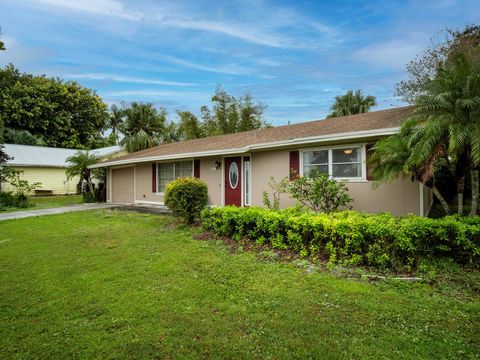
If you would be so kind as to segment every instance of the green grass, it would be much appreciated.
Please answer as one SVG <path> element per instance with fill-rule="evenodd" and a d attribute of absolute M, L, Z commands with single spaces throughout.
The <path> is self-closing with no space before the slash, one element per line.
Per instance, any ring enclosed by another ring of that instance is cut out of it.
<path fill-rule="evenodd" d="M 4 212 L 11 212 L 18 211 L 33 210 L 49 208 L 59 207 L 83 203 L 83 197 L 80 195 L 55 195 L 57 196 L 34 197 L 30 197 L 29 200 L 32 206 L 25 208 L 7 208 Z"/>
<path fill-rule="evenodd" d="M 478 297 L 460 297 L 438 292 L 428 285 L 389 283 L 374 284 L 336 277 L 327 273 L 308 274 L 290 264 L 258 259 L 258 254 L 246 252 L 231 253 L 221 242 L 193 240 L 190 229 L 178 229 L 174 224 L 176 218 L 105 210 L 74 213 L 0 222 L 0 358 L 39 358 L 50 359 L 81 358 L 185 358 L 280 359 L 303 358 L 390 358 L 394 359 L 449 358 L 474 358 L 480 354 L 480 305 Z"/>

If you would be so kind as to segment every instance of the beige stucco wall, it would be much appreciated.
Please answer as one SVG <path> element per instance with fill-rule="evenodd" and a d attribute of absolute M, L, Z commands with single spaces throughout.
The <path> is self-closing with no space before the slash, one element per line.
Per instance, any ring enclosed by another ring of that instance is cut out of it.
<path fill-rule="evenodd" d="M 143 202 L 148 203 L 153 203 L 164 204 L 164 196 L 160 193 L 154 193 L 152 190 L 152 162 L 148 163 L 142 163 L 134 165 L 134 170 L 135 178 L 134 185 L 135 189 L 134 194 L 135 198 L 135 202 L 139 203 Z M 215 162 L 217 161 L 222 162 L 222 157 L 209 157 L 200 159 L 200 178 L 207 183 L 209 191 L 209 204 L 217 205 L 222 203 L 222 168 L 215 169 Z M 115 202 L 115 194 L 116 190 L 113 184 L 115 183 L 129 181 L 124 178 L 118 179 L 116 173 L 112 172 L 112 182 L 107 181 L 113 189 L 113 198 L 108 195 L 108 199 Z M 113 172 L 116 168 L 112 168 Z"/>
<path fill-rule="evenodd" d="M 218 205 L 222 204 L 222 175 L 223 167 L 221 166 L 217 169 L 215 169 L 215 161 L 222 163 L 222 157 L 208 157 L 200 159 L 200 179 L 206 182 L 208 189 L 208 199 L 210 205 Z"/>
<path fill-rule="evenodd" d="M 152 192 L 152 163 L 145 163 L 141 164 L 135 164 L 136 186 L 136 196 L 135 198 L 138 203 L 143 201 L 148 202 L 157 202 L 163 204 L 164 200 L 163 195 L 158 194 Z"/>
<path fill-rule="evenodd" d="M 408 179 L 398 179 L 390 184 L 383 184 L 374 189 L 371 182 L 367 181 L 346 182 L 350 195 L 353 199 L 353 209 L 366 212 L 389 212 L 394 215 L 401 215 L 409 213 L 420 214 L 420 188 L 418 182 L 413 182 Z M 252 162 L 252 206 L 263 206 L 262 194 L 265 190 L 271 192 L 269 185 L 270 178 L 273 176 L 277 182 L 288 176 L 289 168 L 289 150 L 279 150 L 277 151 L 271 151 L 259 152 L 251 154 Z M 281 196 L 281 207 L 291 206 L 295 204 L 293 200 L 288 198 L 285 194 Z M 424 195 L 429 196 L 427 188 Z M 426 205 L 429 199 L 424 200 Z M 425 206 L 425 211 L 429 208 Z"/>
<path fill-rule="evenodd" d="M 409 213 L 420 214 L 420 187 L 418 182 L 413 182 L 408 179 L 398 179 L 390 184 L 384 184 L 374 189 L 371 182 L 363 181 L 347 182 L 350 194 L 354 200 L 352 204 L 354 209 L 367 212 L 389 212 L 395 215 L 401 215 Z M 264 191 L 270 191 L 269 182 L 272 176 L 277 182 L 288 176 L 289 168 L 289 150 L 256 152 L 249 154 L 251 158 L 252 183 L 251 187 L 252 197 L 252 206 L 263 206 L 262 195 Z M 200 178 L 207 183 L 209 190 L 209 205 L 223 205 L 222 192 L 222 178 L 223 166 L 215 170 L 215 161 L 222 161 L 221 157 L 200 158 Z M 135 186 L 134 194 L 136 202 L 156 203 L 163 204 L 163 194 L 152 193 L 152 166 L 150 162 L 142 164 L 136 164 L 133 171 L 135 175 Z M 428 211 L 432 199 L 429 190 L 424 188 L 424 211 Z M 281 195 L 281 207 L 296 205 L 294 201 L 285 195 Z M 120 179 L 115 179 L 116 175 L 114 171 L 112 182 L 114 184 L 119 181 L 128 184 L 130 180 L 126 179 L 125 175 Z M 115 187 L 113 187 L 113 200 L 115 203 Z M 129 186 L 133 189 L 133 184 Z"/>
<path fill-rule="evenodd" d="M 31 184 L 39 181 L 42 185 L 37 189 L 52 190 L 54 194 L 76 194 L 76 185 L 78 182 L 78 176 L 67 181 L 67 177 L 65 173 L 65 168 L 30 167 L 29 167 L 15 167 L 15 169 L 22 171 L 21 179 L 27 180 Z M 14 190 L 9 183 L 3 183 L 1 188 L 9 191 Z"/>

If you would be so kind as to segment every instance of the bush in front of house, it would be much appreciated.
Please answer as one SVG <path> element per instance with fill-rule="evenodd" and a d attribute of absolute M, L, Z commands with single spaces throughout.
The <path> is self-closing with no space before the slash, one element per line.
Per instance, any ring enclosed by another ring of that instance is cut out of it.
<path fill-rule="evenodd" d="M 373 266 L 378 268 L 414 271 L 421 260 L 444 258 L 449 258 L 461 264 L 478 265 L 480 254 L 480 218 L 466 218 L 451 216 L 440 219 L 421 218 L 416 216 L 394 217 L 388 214 L 368 214 L 352 211 L 347 211 L 327 214 L 323 213 L 303 212 L 290 209 L 278 211 L 256 208 L 245 208 L 227 207 L 207 209 L 202 213 L 203 227 L 218 236 L 228 236 L 235 240 L 246 239 L 278 249 L 290 250 L 304 256 L 328 259 L 330 264 L 343 264 Z"/>
<path fill-rule="evenodd" d="M 180 178 L 171 182 L 166 186 L 165 195 L 165 205 L 177 214 L 181 215 L 188 224 L 192 224 L 197 216 L 198 218 L 201 212 L 208 204 L 208 188 L 205 182 L 196 178 Z"/>

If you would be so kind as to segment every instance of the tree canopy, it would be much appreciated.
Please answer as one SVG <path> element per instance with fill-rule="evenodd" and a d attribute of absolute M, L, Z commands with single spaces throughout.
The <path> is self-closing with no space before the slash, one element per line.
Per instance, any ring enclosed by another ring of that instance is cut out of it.
<path fill-rule="evenodd" d="M 208 106 L 202 106 L 201 110 L 202 118 L 202 126 L 204 130 L 204 136 L 218 135 L 253 130 L 269 126 L 263 119 L 263 115 L 266 108 L 266 105 L 254 99 L 250 94 L 246 94 L 237 98 L 227 93 L 221 86 L 217 86 L 215 93 L 212 97 L 212 105 L 210 109 Z"/>
<path fill-rule="evenodd" d="M 445 65 L 450 59 L 454 58 L 456 54 L 463 54 L 476 61 L 480 61 L 480 25 L 470 24 L 459 30 L 451 29 L 445 29 L 432 39 L 432 44 L 422 54 L 417 56 L 406 65 L 407 79 L 399 82 L 395 87 L 396 95 L 402 98 L 403 101 L 413 104 L 418 96 L 425 94 L 428 90 L 429 82 L 435 78 L 438 69 Z"/>
<path fill-rule="evenodd" d="M 331 112 L 328 116 L 329 118 L 333 117 L 337 117 L 357 114 L 364 113 L 370 111 L 371 107 L 376 106 L 376 98 L 370 95 L 366 96 L 363 95 L 361 90 L 354 91 L 350 90 L 345 94 L 340 96 L 336 96 L 334 104 L 331 107 Z"/>
<path fill-rule="evenodd" d="M 128 152 L 133 152 L 145 149 L 159 144 L 165 142 L 166 118 L 166 110 L 162 108 L 158 110 L 150 103 L 142 103 L 134 102 L 122 110 L 125 117 L 120 129 L 124 136 L 120 143 L 124 146 Z"/>
<path fill-rule="evenodd" d="M 36 138 L 41 139 L 46 146 L 72 148 L 91 148 L 103 146 L 107 143 L 101 134 L 107 127 L 108 116 L 107 107 L 100 97 L 92 90 L 84 87 L 76 82 L 70 81 L 65 82 L 58 78 L 52 78 L 22 73 L 11 64 L 0 70 L 0 123 L 6 128 L 21 131 L 27 131 Z"/>

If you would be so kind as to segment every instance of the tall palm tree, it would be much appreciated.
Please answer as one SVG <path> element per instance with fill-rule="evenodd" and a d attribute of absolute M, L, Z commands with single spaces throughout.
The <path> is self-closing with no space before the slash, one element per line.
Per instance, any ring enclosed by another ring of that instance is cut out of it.
<path fill-rule="evenodd" d="M 327 117 L 337 117 L 350 115 L 364 113 L 368 112 L 372 107 L 377 105 L 375 97 L 370 95 L 366 96 L 363 95 L 361 89 L 354 92 L 350 89 L 346 94 L 339 96 L 335 96 L 335 101 L 331 108 L 331 114 Z"/>
<path fill-rule="evenodd" d="M 110 136 L 113 138 L 115 146 L 118 142 L 118 131 L 122 124 L 124 120 L 125 115 L 124 113 L 124 109 L 118 107 L 117 105 L 113 104 L 110 108 L 109 120 L 108 121 L 109 127 L 112 131 Z"/>
<path fill-rule="evenodd" d="M 400 176 L 405 178 L 410 177 L 413 179 L 423 182 L 426 186 L 431 188 L 433 193 L 437 198 L 441 204 L 446 214 L 449 214 L 450 209 L 448 204 L 431 178 L 426 179 L 424 175 L 432 170 L 430 168 L 434 161 L 427 162 L 422 166 L 418 166 L 412 165 L 409 161 L 411 154 L 411 143 L 412 131 L 414 131 L 414 124 L 407 122 L 403 124 L 399 133 L 380 140 L 375 145 L 373 151 L 368 162 L 374 182 L 375 188 L 384 182 L 391 182 Z"/>
<path fill-rule="evenodd" d="M 465 180 L 464 169 L 469 168 L 472 182 L 472 203 L 470 215 L 476 215 L 478 207 L 478 200 L 479 186 L 478 173 L 480 165 L 480 66 L 463 55 L 457 55 L 442 68 L 438 69 L 437 76 L 430 83 L 426 94 L 419 97 L 415 103 L 414 114 L 410 119 L 416 123 L 417 132 L 412 137 L 413 144 L 412 153 L 409 161 L 410 165 L 426 163 L 431 159 L 434 154 L 445 152 L 456 165 L 458 213 L 463 215 L 463 189 Z M 432 174 L 428 172 L 426 177 Z"/>
<path fill-rule="evenodd" d="M 125 121 L 122 123 L 121 128 L 124 137 L 120 143 L 125 146 L 126 150 L 129 152 L 133 152 L 145 149 L 156 145 L 161 142 L 163 133 L 165 129 L 166 115 L 166 111 L 162 109 L 159 111 L 151 103 L 142 103 L 133 102 L 128 108 L 124 109 Z"/>
<path fill-rule="evenodd" d="M 70 179 L 77 176 L 82 180 L 87 181 L 90 191 L 95 196 L 92 182 L 91 171 L 88 167 L 95 164 L 99 161 L 99 157 L 86 151 L 77 151 L 74 155 L 67 158 L 66 161 L 71 164 L 67 167 L 66 172 L 67 178 Z"/>

